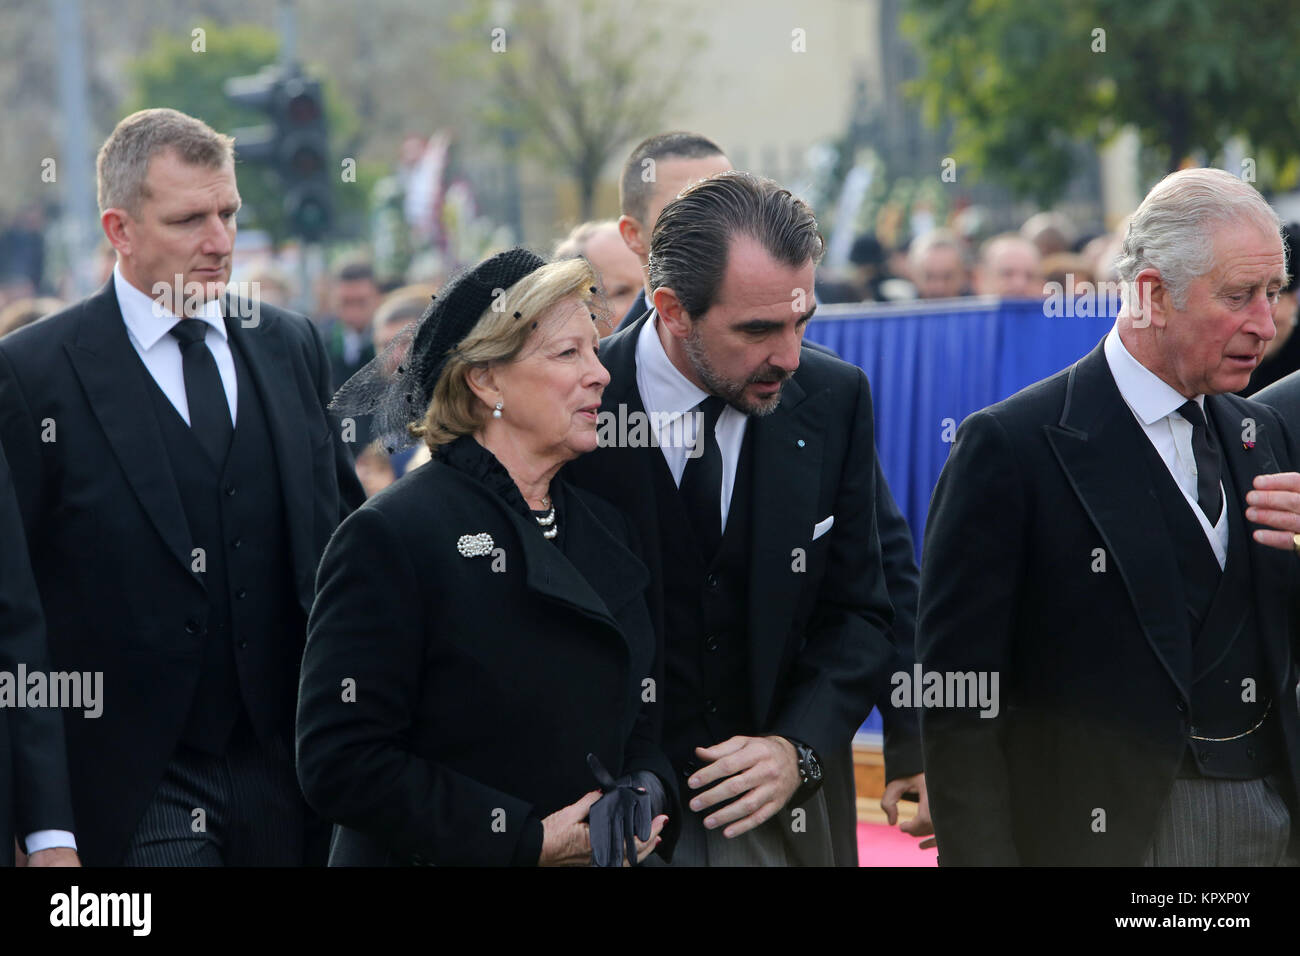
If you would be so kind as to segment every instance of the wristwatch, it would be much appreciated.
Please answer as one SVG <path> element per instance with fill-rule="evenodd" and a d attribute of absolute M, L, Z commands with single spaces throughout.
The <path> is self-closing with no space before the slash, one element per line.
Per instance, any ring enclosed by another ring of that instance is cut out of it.
<path fill-rule="evenodd" d="M 823 779 L 822 769 L 816 753 L 811 747 L 799 741 L 788 738 L 795 749 L 798 760 L 798 768 L 801 780 L 800 786 L 796 792 L 792 802 L 801 802 L 813 794 L 821 786 Z"/>

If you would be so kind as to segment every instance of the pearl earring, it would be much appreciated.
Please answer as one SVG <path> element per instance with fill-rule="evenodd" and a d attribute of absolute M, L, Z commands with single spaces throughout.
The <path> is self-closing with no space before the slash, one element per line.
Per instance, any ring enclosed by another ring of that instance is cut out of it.
<path fill-rule="evenodd" d="M 493 418 L 499 419 L 502 418 L 502 413 L 503 403 L 499 400 L 495 405 L 494 411 L 492 412 Z"/>

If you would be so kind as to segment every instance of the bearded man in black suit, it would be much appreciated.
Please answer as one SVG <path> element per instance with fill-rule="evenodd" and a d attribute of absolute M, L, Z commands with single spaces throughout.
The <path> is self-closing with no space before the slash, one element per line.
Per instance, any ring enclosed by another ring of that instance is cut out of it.
<path fill-rule="evenodd" d="M 99 152 L 98 185 L 102 227 L 117 253 L 115 273 L 99 293 L 0 342 L 0 439 L 8 452 L 55 669 L 103 673 L 102 715 L 65 714 L 77 847 L 87 865 L 294 865 L 325 857 L 296 781 L 291 750 L 298 675 L 318 559 L 338 521 L 362 500 L 349 453 L 326 419 L 330 364 L 319 337 L 307 319 L 228 291 L 238 198 L 231 139 L 174 110 L 145 110 L 122 119 Z"/>
<path fill-rule="evenodd" d="M 932 498 L 924 544 L 917 648 L 930 698 L 922 714 L 922 736 L 941 865 L 1279 865 L 1294 857 L 1300 737 L 1295 695 L 1297 556 L 1300 540 L 1300 451 L 1273 409 L 1231 394 L 1244 386 L 1275 331 L 1271 314 L 1287 275 L 1278 219 L 1254 188 L 1222 170 L 1200 169 L 1172 173 L 1153 188 L 1133 216 L 1117 264 L 1125 289 L 1121 313 L 1108 337 L 1075 365 L 965 420 Z"/>
<path fill-rule="evenodd" d="M 873 424 L 869 386 L 861 370 L 802 345 L 803 330 L 814 309 L 813 276 L 822 245 L 811 209 L 770 180 L 732 170 L 690 186 L 664 208 L 655 227 L 649 256 L 653 311 L 602 343 L 601 356 L 612 376 L 602 402 L 603 447 L 566 466 L 574 480 L 618 503 L 639 532 L 651 574 L 650 607 L 662 645 L 663 673 L 656 675 L 666 752 L 682 778 L 688 806 L 673 864 L 764 865 L 836 862 L 826 803 L 848 802 L 835 819 L 853 830 L 850 788 L 819 789 L 828 763 L 846 781 L 850 741 L 895 667 L 890 608 L 877 535 Z"/>

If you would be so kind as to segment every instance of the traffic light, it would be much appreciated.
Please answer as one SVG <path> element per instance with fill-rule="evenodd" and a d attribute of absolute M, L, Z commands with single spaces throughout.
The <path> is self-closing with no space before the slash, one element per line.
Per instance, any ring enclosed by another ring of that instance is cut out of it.
<path fill-rule="evenodd" d="M 290 232 L 304 239 L 315 242 L 328 234 L 332 219 L 332 210 L 328 134 L 320 81 L 304 77 L 295 69 L 266 68 L 258 74 L 228 79 L 224 87 L 227 98 L 233 102 L 268 114 L 271 124 L 234 131 L 236 153 L 241 161 L 266 164 L 276 171 L 284 191 L 284 210 Z"/>

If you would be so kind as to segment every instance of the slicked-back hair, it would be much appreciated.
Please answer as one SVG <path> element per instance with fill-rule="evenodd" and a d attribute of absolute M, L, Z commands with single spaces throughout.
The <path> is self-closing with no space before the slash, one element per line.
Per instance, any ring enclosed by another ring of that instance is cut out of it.
<path fill-rule="evenodd" d="M 693 159 L 725 155 L 720 147 L 706 137 L 686 131 L 672 131 L 649 137 L 636 146 L 624 165 L 620 181 L 620 212 L 644 223 L 649 201 L 656 184 L 654 180 L 647 182 L 644 175 L 646 159 L 657 163 L 664 159 Z"/>
<path fill-rule="evenodd" d="M 691 185 L 663 209 L 652 233 L 649 266 L 650 289 L 670 287 L 691 319 L 700 319 L 716 301 L 734 239 L 741 235 L 755 240 L 774 259 L 795 269 L 820 258 L 825 248 L 810 206 L 773 180 L 733 169 Z"/>
<path fill-rule="evenodd" d="M 203 121 L 173 109 L 155 108 L 138 111 L 120 120 L 97 154 L 97 198 L 100 213 L 111 208 L 123 209 L 133 216 L 138 215 L 141 203 L 149 197 L 146 181 L 149 164 L 152 158 L 170 149 L 186 164 L 212 169 L 217 169 L 234 162 L 234 139 L 214 130 Z"/>

